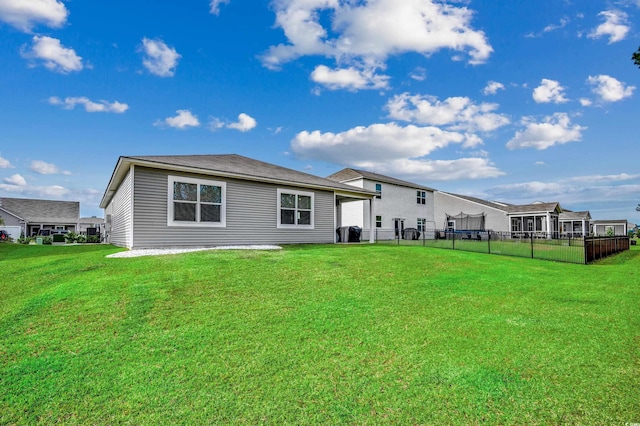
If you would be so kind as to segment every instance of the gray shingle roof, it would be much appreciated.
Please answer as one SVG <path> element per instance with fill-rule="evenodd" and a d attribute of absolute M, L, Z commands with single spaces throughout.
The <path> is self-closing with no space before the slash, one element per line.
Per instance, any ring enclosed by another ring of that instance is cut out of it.
<path fill-rule="evenodd" d="M 57 224 L 77 224 L 79 219 L 79 202 L 73 201 L 62 201 L 15 198 L 9 198 L 1 197 L 0 201 L 2 208 L 23 219 L 30 223 Z"/>
<path fill-rule="evenodd" d="M 328 179 L 235 154 L 223 154 L 221 155 L 184 155 L 162 156 L 122 156 L 119 161 L 103 198 L 101 206 L 106 206 L 111 196 L 109 191 L 114 191 L 117 187 L 123 171 L 119 170 L 119 166 L 124 163 L 138 164 L 149 167 L 172 170 L 178 169 L 203 174 L 224 176 L 242 180 L 272 182 L 293 186 L 328 190 L 341 191 L 364 196 L 376 194 L 374 192 L 344 184 Z"/>
<path fill-rule="evenodd" d="M 489 201 L 473 197 L 457 194 L 442 192 L 443 193 L 473 202 L 503 211 L 508 214 L 525 213 L 539 213 L 559 211 L 561 212 L 562 210 L 558 202 L 544 203 L 536 203 L 521 205 L 515 205 L 506 203 Z"/>
<path fill-rule="evenodd" d="M 589 220 L 591 219 L 590 212 L 588 211 L 583 211 L 579 212 L 569 211 L 564 210 L 559 216 L 560 221 L 561 220 Z"/>
<path fill-rule="evenodd" d="M 552 212 L 556 211 L 561 212 L 561 208 L 558 202 L 553 202 L 549 203 L 537 203 L 522 205 L 512 205 L 508 206 L 507 212 L 510 214 L 521 213 L 537 213 Z"/>
<path fill-rule="evenodd" d="M 446 194 L 463 199 L 469 201 L 482 205 L 500 210 L 506 212 L 508 212 L 511 205 L 506 203 L 489 201 L 469 196 L 451 193 L 440 191 L 441 193 Z"/>
<path fill-rule="evenodd" d="M 346 168 L 326 177 L 329 179 L 339 182 L 344 182 L 364 178 L 373 181 L 392 184 L 400 186 L 430 191 L 435 191 L 434 189 L 421 185 L 387 176 L 367 171 L 350 168 Z"/>

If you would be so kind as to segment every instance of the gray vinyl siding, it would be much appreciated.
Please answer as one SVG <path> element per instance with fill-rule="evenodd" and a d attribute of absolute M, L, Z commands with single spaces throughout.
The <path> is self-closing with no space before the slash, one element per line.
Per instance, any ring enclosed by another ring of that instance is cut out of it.
<path fill-rule="evenodd" d="M 228 245 L 316 243 L 334 243 L 334 192 L 311 190 L 263 183 L 191 174 L 170 172 L 136 166 L 134 188 L 134 248 L 171 247 L 194 247 Z M 184 227 L 167 225 L 168 193 L 168 175 L 182 176 L 226 182 L 226 227 Z M 277 229 L 277 192 L 278 188 L 314 192 L 314 229 Z"/>
<path fill-rule="evenodd" d="M 131 248 L 133 244 L 132 225 L 132 176 L 130 171 L 125 178 L 119 187 L 108 206 L 105 213 L 111 215 L 110 242 L 117 246 Z"/>

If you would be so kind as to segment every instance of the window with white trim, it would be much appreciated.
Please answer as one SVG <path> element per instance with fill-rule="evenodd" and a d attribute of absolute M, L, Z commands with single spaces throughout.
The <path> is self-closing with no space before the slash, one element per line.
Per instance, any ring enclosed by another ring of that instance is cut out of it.
<path fill-rule="evenodd" d="M 175 176 L 168 176 L 168 226 L 190 226 L 213 227 L 226 227 L 226 183 L 212 180 L 191 178 Z"/>
<path fill-rule="evenodd" d="M 278 219 L 277 228 L 283 228 L 308 229 L 314 229 L 314 193 L 293 190 L 277 189 L 278 205 Z"/>
<path fill-rule="evenodd" d="M 382 195 L 382 185 L 381 183 L 377 183 L 375 184 L 375 188 L 376 194 L 377 192 L 376 198 L 381 199 Z"/>
<path fill-rule="evenodd" d="M 382 228 L 382 216 L 376 216 L 376 228 Z"/>
<path fill-rule="evenodd" d="M 420 204 L 425 205 L 426 203 L 426 191 L 419 191 L 418 189 L 417 194 L 417 204 Z"/>
<path fill-rule="evenodd" d="M 423 232 L 425 231 L 426 227 L 426 219 L 424 218 L 417 218 L 417 227 L 418 231 Z"/>

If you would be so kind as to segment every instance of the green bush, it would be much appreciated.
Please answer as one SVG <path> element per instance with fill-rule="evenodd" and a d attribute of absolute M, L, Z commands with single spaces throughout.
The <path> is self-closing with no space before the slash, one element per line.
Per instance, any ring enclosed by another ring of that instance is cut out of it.
<path fill-rule="evenodd" d="M 56 234 L 52 237 L 54 243 L 64 243 L 66 240 L 64 235 Z"/>
<path fill-rule="evenodd" d="M 74 232 L 67 232 L 69 233 L 65 234 L 65 238 L 67 243 L 74 243 L 78 241 L 78 234 Z"/>

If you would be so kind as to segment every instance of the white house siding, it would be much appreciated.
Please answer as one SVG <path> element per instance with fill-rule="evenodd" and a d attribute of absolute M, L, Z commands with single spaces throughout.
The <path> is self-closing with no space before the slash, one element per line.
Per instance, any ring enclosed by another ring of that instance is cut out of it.
<path fill-rule="evenodd" d="M 390 239 L 395 238 L 395 224 L 394 219 L 404 219 L 404 228 L 417 228 L 417 218 L 426 219 L 426 229 L 434 229 L 434 197 L 432 191 L 426 191 L 426 204 L 417 204 L 417 188 L 413 188 L 396 185 L 389 183 L 364 180 L 364 189 L 375 191 L 376 182 L 382 184 L 381 198 L 374 199 L 374 216 L 382 216 L 382 228 L 376 228 L 378 240 Z M 363 238 L 368 238 L 369 232 L 370 216 L 368 203 L 361 203 L 361 212 L 363 219 L 364 228 Z"/>
<path fill-rule="evenodd" d="M 434 196 L 435 200 L 435 220 L 437 229 L 444 229 L 446 226 L 446 214 L 455 215 L 461 212 L 468 214 L 485 214 L 485 229 L 500 232 L 510 232 L 510 223 L 506 212 L 445 193 L 439 192 L 435 192 Z"/>
<path fill-rule="evenodd" d="M 311 190 L 272 184 L 158 170 L 136 166 L 135 171 L 134 196 L 134 248 L 171 247 L 189 247 L 254 244 L 334 243 L 334 193 L 330 191 Z M 226 182 L 226 227 L 167 226 L 168 190 L 168 175 L 214 180 Z M 277 229 L 277 192 L 278 188 L 314 192 L 314 229 Z"/>
<path fill-rule="evenodd" d="M 105 218 L 111 217 L 111 222 L 107 224 L 107 232 L 109 232 L 109 242 L 117 246 L 132 248 L 133 244 L 133 235 L 132 228 L 133 220 L 132 215 L 133 197 L 132 173 L 129 171 L 114 195 L 111 201 L 105 210 Z"/>

